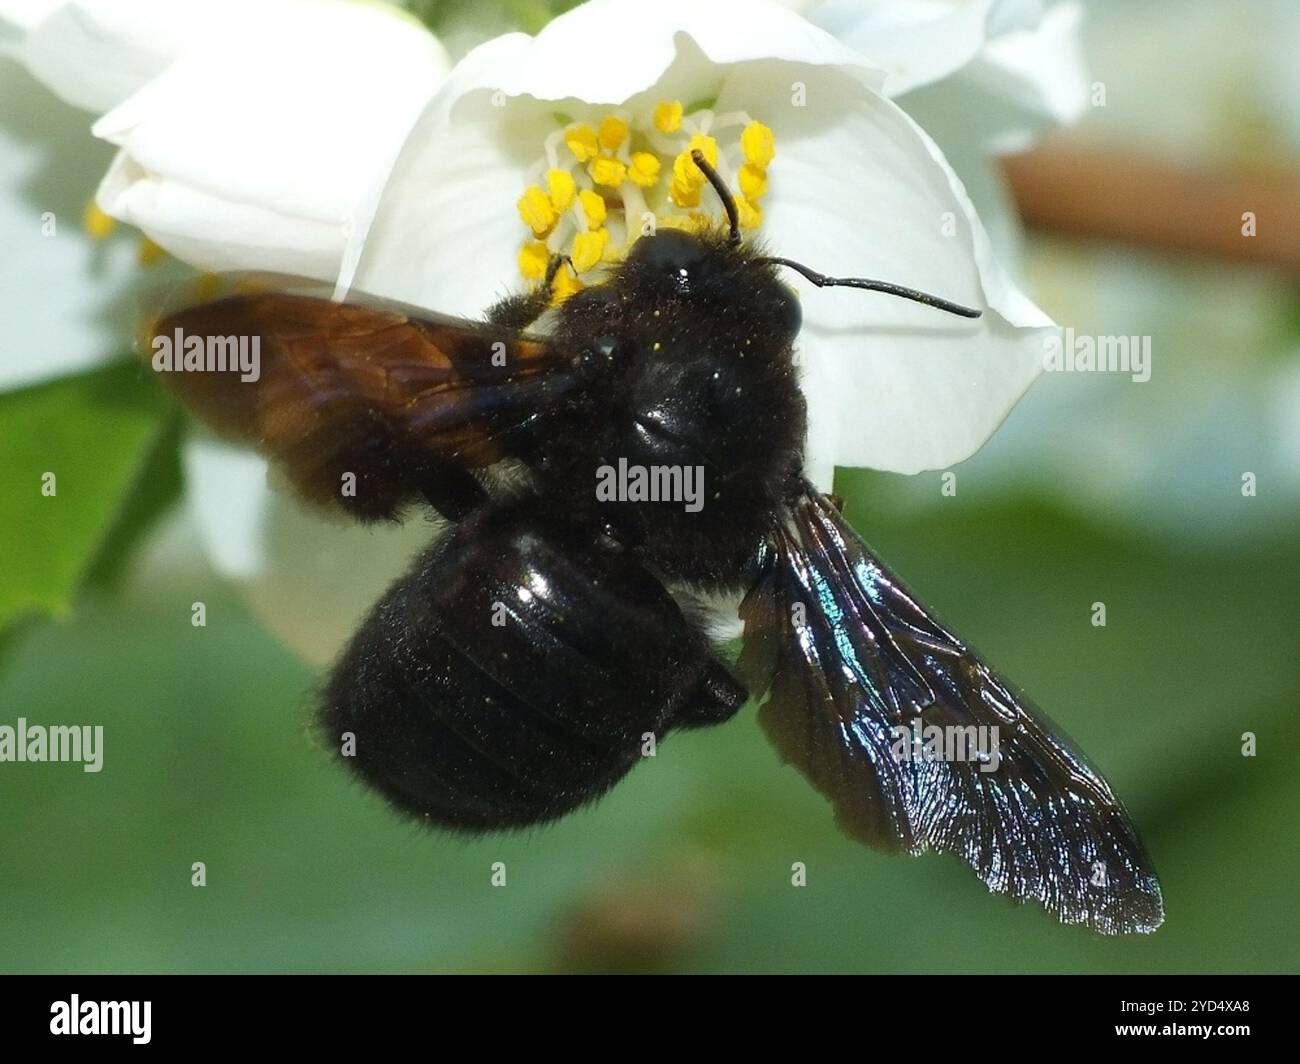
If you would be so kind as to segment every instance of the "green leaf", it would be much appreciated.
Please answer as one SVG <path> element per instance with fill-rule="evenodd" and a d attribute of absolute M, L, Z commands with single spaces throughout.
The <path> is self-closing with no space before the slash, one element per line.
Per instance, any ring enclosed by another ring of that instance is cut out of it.
<path fill-rule="evenodd" d="M 73 596 L 138 486 L 149 458 L 166 428 L 168 407 L 152 379 L 134 361 L 0 395 L 0 559 L 0 630 L 27 614 L 67 615 Z"/>
<path fill-rule="evenodd" d="M 84 582 L 87 587 L 113 590 L 121 585 L 132 550 L 163 514 L 179 501 L 183 484 L 180 450 L 185 417 L 177 411 L 164 420 L 137 476 L 134 489 L 127 494 L 124 506 L 96 554 Z"/>

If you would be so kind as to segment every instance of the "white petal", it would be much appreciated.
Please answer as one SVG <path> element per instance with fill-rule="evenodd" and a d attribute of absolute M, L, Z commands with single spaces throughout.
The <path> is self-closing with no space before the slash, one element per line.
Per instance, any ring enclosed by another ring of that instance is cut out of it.
<path fill-rule="evenodd" d="M 898 101 L 942 146 L 964 140 L 996 155 L 1025 150 L 1045 128 L 1077 121 L 1087 108 L 1088 80 L 1079 37 L 1082 12 L 1076 3 L 1061 3 L 1048 10 L 1040 24 L 992 39 L 978 57 L 947 81 L 918 88 Z"/>
<path fill-rule="evenodd" d="M 1013 273 L 1018 269 L 1022 241 L 1018 216 L 1002 173 L 990 156 L 1025 150 L 1049 126 L 1077 121 L 1087 103 L 1087 77 L 1078 34 L 1081 11 L 1075 3 L 1054 5 L 1031 29 L 1022 27 L 991 40 L 977 58 L 945 80 L 916 88 L 897 101 L 935 140 L 962 181 L 983 222 L 999 258 Z M 991 23 L 1000 14 L 996 8 L 990 15 Z"/>
<path fill-rule="evenodd" d="M 62 4 L 63 0 L 0 0 L 0 43 L 5 47 L 6 52 L 19 45 L 32 30 Z"/>
<path fill-rule="evenodd" d="M 1038 24 L 993 37 L 971 74 L 982 88 L 1050 124 L 1070 124 L 1081 118 L 1087 106 L 1087 70 L 1079 32 L 1083 16 L 1082 6 L 1073 0 L 1054 5 L 1046 11 Z M 996 148 L 1001 151 L 1017 150 L 1028 143 L 1014 141 Z"/>
<path fill-rule="evenodd" d="M 0 343 L 0 389 L 14 388 L 89 369 L 123 352 L 124 338 L 131 336 L 136 302 L 130 290 L 141 278 L 133 241 L 116 239 L 101 242 L 91 241 L 82 228 L 82 215 L 91 191 L 88 176 L 107 163 L 108 147 L 86 140 L 86 116 L 47 92 L 22 67 L 0 60 L 0 98 L 14 106 L 0 130 L 0 231 L 5 237 L 0 261 L 0 292 L 7 306 Z M 66 166 L 67 159 L 77 159 L 86 165 Z M 146 279 L 156 285 L 157 275 Z"/>
<path fill-rule="evenodd" d="M 259 11 L 286 10 L 297 5 L 297 0 L 116 0 L 112 3 L 95 3 L 90 0 L 27 3 L 0 0 L 0 19 L 22 28 L 14 52 L 35 76 L 66 101 L 99 113 L 117 104 L 161 72 L 180 54 L 197 43 L 210 47 L 223 37 L 229 42 L 246 29 L 251 33 L 259 20 Z"/>
<path fill-rule="evenodd" d="M 263 544 L 270 494 L 266 484 L 267 465 L 265 460 L 253 452 L 201 436 L 184 444 L 182 458 L 188 490 L 185 498 L 202 538 L 204 549 L 218 571 L 235 580 L 250 580 L 261 574 L 265 567 Z"/>
<path fill-rule="evenodd" d="M 231 201 L 148 173 L 122 152 L 114 159 L 95 197 L 104 212 L 138 227 L 163 248 L 182 261 L 207 271 L 256 270 L 333 280 L 346 238 L 342 223 L 282 214 L 258 206 Z"/>
<path fill-rule="evenodd" d="M 0 4 L 0 24 L 5 27 L 9 50 L 36 77 L 66 101 L 84 109 L 102 111 L 119 102 L 165 68 L 172 58 L 174 41 L 166 12 L 187 7 L 184 3 L 167 4 L 158 0 L 97 5 L 81 2 L 17 2 L 6 0 Z"/>
<path fill-rule="evenodd" d="M 309 48 L 313 36 L 350 26 L 361 42 L 381 23 L 403 22 L 415 29 L 415 20 L 389 5 L 338 0 L 115 0 L 111 3 L 76 0 L 60 3 L 45 0 L 0 0 L 0 25 L 11 50 L 37 78 L 70 103 L 100 113 L 120 103 L 165 69 L 175 59 L 194 50 L 240 52 L 254 42 L 277 42 L 284 53 Z"/>
<path fill-rule="evenodd" d="M 908 473 L 951 465 L 977 450 L 1040 371 L 1050 320 L 1014 287 L 994 259 L 986 236 L 960 184 L 931 140 L 896 106 L 840 72 L 807 70 L 807 108 L 791 108 L 785 92 L 759 71 L 734 71 L 718 102 L 719 110 L 742 106 L 774 126 L 777 144 L 763 234 L 775 252 L 835 276 L 865 276 L 914 287 L 985 311 L 981 320 L 969 321 L 893 297 L 848 289 L 818 290 L 791 276 L 803 299 L 804 327 L 800 342 L 810 412 L 809 469 L 820 477 L 830 458 L 837 465 L 867 466 Z"/>
<path fill-rule="evenodd" d="M 899 101 L 941 145 L 949 146 L 950 128 L 996 152 L 1023 150 L 1036 132 L 1049 124 L 1075 122 L 1087 105 L 1087 85 L 1078 32 L 1083 11 L 1073 0 L 1045 7 L 1041 0 L 828 0 L 807 12 L 808 17 L 888 70 L 884 92 Z"/>
<path fill-rule="evenodd" d="M 1058 3 L 1040 17 L 1037 0 L 1018 3 L 1002 0 L 988 12 L 988 41 L 971 62 L 941 81 L 917 87 L 897 101 L 935 140 L 962 181 L 983 222 L 1001 262 L 1014 271 L 1018 268 L 1021 246 L 1020 224 L 1004 178 L 989 156 L 1027 149 L 1047 127 L 1077 120 L 1087 103 L 1087 77 L 1079 41 L 1080 8 L 1074 3 Z"/>
<path fill-rule="evenodd" d="M 830 64 L 866 67 L 865 59 L 773 0 L 660 0 L 649 4 L 636 0 L 592 0 L 553 20 L 518 55 L 518 63 L 509 68 L 486 71 L 477 86 L 504 91 L 507 96 L 526 95 L 552 100 L 571 98 L 598 104 L 618 104 L 658 83 L 681 51 L 679 36 L 689 37 L 711 63 L 721 65 L 773 58 L 819 65 Z"/>
<path fill-rule="evenodd" d="M 508 64 L 528 37 L 513 34 L 487 43 L 462 61 L 414 127 L 389 178 L 365 240 L 354 233 L 341 272 L 340 288 L 355 286 L 373 294 L 468 317 L 478 317 L 487 306 L 506 293 L 518 270 L 514 259 L 521 241 L 521 224 L 514 206 L 524 186 L 524 172 L 541 150 L 539 123 L 552 123 L 551 107 L 530 99 L 512 100 L 505 107 L 496 106 L 487 90 L 460 99 L 455 82 L 472 80 L 477 65 Z M 455 121 L 448 121 L 446 110 L 455 104 Z"/>
<path fill-rule="evenodd" d="M 321 511 L 307 509 L 272 475 L 268 484 L 267 463 L 254 453 L 202 438 L 186 444 L 187 501 L 205 547 L 217 570 L 233 581 L 259 621 L 307 662 L 322 665 L 332 660 L 387 586 L 434 537 L 430 524 L 415 518 L 400 526 L 364 526 L 331 519 Z"/>
<path fill-rule="evenodd" d="M 984 46 L 993 0 L 849 0 L 829 0 L 805 12 L 808 18 L 875 62 L 889 73 L 883 91 L 895 97 L 920 86 L 941 80 L 972 61 Z"/>
<path fill-rule="evenodd" d="M 100 204 L 107 212 L 135 223 L 176 256 L 205 269 L 281 270 L 334 280 L 358 205 L 373 202 L 408 129 L 447 71 L 445 55 L 435 38 L 405 20 L 376 11 L 361 19 L 352 16 L 315 22 L 309 45 L 288 52 L 276 36 L 249 42 L 235 55 L 223 49 L 186 56 L 96 123 L 93 132 L 124 149 L 100 190 Z"/>

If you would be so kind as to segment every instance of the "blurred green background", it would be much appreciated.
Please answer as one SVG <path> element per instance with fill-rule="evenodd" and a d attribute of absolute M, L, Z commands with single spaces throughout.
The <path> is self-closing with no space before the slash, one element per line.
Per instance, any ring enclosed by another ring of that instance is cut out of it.
<path fill-rule="evenodd" d="M 307 733 L 312 690 L 320 677 L 269 636 L 197 553 L 176 550 L 174 423 L 158 428 L 154 396 L 136 373 L 114 369 L 0 398 L 9 473 L 28 465 L 16 435 L 65 452 L 66 483 L 82 480 L 85 516 L 57 534 L 92 536 L 123 482 L 147 483 L 90 558 L 58 579 L 78 594 L 59 618 L 22 621 L 0 641 L 0 721 L 103 723 L 106 766 L 95 776 L 74 765 L 0 765 L 0 969 L 7 971 L 390 971 L 1271 972 L 1300 970 L 1300 785 L 1300 315 L 1293 279 L 1246 267 L 1032 236 L 1026 248 L 1027 285 L 1048 312 L 1080 332 L 1152 335 L 1153 377 L 1050 375 L 1038 383 L 983 453 L 957 468 L 957 495 L 941 497 L 939 472 L 910 478 L 844 470 L 837 482 L 855 525 L 926 603 L 1059 721 L 1109 777 L 1143 833 L 1164 885 L 1168 922 L 1149 939 L 1104 940 L 991 896 L 957 860 L 887 858 L 840 837 L 823 802 L 767 748 L 750 707 L 728 727 L 672 737 L 601 804 L 548 829 L 472 842 L 424 833 L 400 821 L 335 767 Z M 1258 160 L 1261 147 L 1294 166 L 1296 127 L 1261 78 L 1278 5 L 1092 3 L 1085 41 L 1095 76 L 1108 82 L 1108 106 L 1088 116 L 1080 133 L 1100 142 L 1232 166 Z M 8 614 L 58 593 L 22 585 L 22 556 L 4 557 Z M 121 469 L 99 462 L 103 410 L 112 410 Z M 74 402 L 87 411 L 75 425 L 56 424 L 47 411 Z M 207 628 L 189 625 L 193 601 L 207 603 Z M 1258 473 L 1258 497 L 1241 496 L 1242 472 Z M 206 863 L 207 887 L 190 886 L 193 861 Z M 793 861 L 807 864 L 807 887 L 790 885 Z M 1258 756 L 1242 757 L 1242 733 L 1257 735 Z M 1095 601 L 1107 603 L 1107 627 L 1090 624 Z M 505 862 L 507 885 L 491 886 L 492 863 Z M 1248 45 L 1241 10 L 1258 17 Z"/>

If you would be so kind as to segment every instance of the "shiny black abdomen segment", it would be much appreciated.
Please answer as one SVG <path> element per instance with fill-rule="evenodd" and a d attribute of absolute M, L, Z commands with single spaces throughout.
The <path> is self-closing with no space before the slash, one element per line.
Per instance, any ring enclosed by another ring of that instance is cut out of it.
<path fill-rule="evenodd" d="M 355 735 L 355 754 L 343 760 L 403 811 L 446 826 L 474 831 L 520 826 L 552 819 L 602 795 L 637 764 L 648 732 L 660 740 L 672 728 L 721 722 L 736 713 L 746 694 L 656 579 L 627 553 L 600 543 L 557 511 L 530 499 L 484 508 L 436 543 L 382 598 L 343 654 L 326 688 L 320 723 L 331 746 L 346 753 L 345 732 Z"/>

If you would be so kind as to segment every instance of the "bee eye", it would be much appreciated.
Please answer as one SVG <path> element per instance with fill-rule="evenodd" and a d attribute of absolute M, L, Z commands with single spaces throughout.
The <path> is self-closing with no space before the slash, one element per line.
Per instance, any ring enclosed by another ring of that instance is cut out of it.
<path fill-rule="evenodd" d="M 792 337 L 798 334 L 802 321 L 802 310 L 800 301 L 794 292 L 782 286 L 780 293 L 771 305 L 771 311 L 776 327 Z"/>

